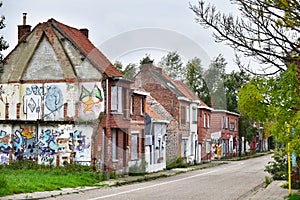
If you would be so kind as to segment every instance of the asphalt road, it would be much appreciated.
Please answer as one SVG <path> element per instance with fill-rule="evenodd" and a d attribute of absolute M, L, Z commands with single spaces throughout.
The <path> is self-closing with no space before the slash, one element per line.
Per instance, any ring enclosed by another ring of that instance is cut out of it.
<path fill-rule="evenodd" d="M 157 180 L 118 187 L 103 188 L 75 194 L 66 195 L 50 198 L 48 199 L 55 200 L 61 199 L 68 200 L 78 200 L 76 199 L 89 200 L 107 199 L 116 200 L 124 200 L 128 199 L 132 200 L 136 199 L 141 200 L 157 200 L 161 199 L 166 200 L 182 199 L 205 200 L 226 200 L 243 199 L 244 196 L 256 187 L 264 182 L 265 178 L 268 174 L 264 172 L 265 166 L 270 159 L 271 161 L 271 155 L 267 155 L 265 156 L 242 161 L 235 161 L 228 164 L 202 170 L 195 171 L 182 174 L 166 178 L 157 179 Z"/>

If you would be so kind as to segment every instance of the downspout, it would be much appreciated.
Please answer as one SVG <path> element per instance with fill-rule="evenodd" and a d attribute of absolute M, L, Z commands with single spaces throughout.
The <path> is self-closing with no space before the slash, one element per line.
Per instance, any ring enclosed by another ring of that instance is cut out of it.
<path fill-rule="evenodd" d="M 105 132 L 103 128 L 102 133 L 102 156 L 101 154 L 102 160 L 101 158 L 102 162 L 101 165 L 102 172 L 104 172 L 105 158 L 105 147 L 104 149 L 105 143 Z M 109 99 L 108 96 L 108 78 L 106 78 L 106 118 L 108 117 L 108 107 L 109 109 L 108 104 Z M 107 128 L 107 123 L 108 125 L 107 118 L 106 120 L 106 130 Z"/>

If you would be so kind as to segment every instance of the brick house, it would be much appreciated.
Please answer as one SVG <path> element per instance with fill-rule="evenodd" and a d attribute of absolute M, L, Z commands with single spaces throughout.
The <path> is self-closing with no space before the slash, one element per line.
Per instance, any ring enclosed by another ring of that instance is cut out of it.
<path fill-rule="evenodd" d="M 130 126 L 130 132 L 128 136 L 129 138 L 129 144 L 128 144 L 130 149 L 129 152 L 129 164 L 128 162 L 129 167 L 131 167 L 135 165 L 139 166 L 143 166 L 144 165 L 143 161 L 145 161 L 145 125 L 146 113 L 145 109 L 146 105 L 146 98 L 150 94 L 141 89 L 133 87 L 131 87 L 130 106 L 129 112 L 131 117 Z M 134 173 L 134 170 L 129 172 Z"/>
<path fill-rule="evenodd" d="M 130 86 L 131 82 L 123 78 L 121 74 L 99 50 L 88 40 L 88 29 L 77 29 L 63 24 L 53 19 L 40 23 L 31 31 L 31 26 L 26 24 L 26 15 L 23 19 L 23 25 L 18 26 L 18 44 L 8 55 L 1 75 L 0 94 L 0 163 L 8 163 L 18 158 L 22 159 L 35 160 L 39 163 L 62 165 L 64 162 L 85 164 L 89 165 L 97 163 L 104 170 L 113 170 L 124 172 L 128 170 L 130 142 L 131 120 L 129 111 L 130 103 Z"/>
<path fill-rule="evenodd" d="M 186 159 L 186 162 L 192 162 L 196 160 L 196 156 L 197 150 L 196 149 L 198 137 L 197 134 L 197 123 L 192 123 L 195 127 L 191 131 L 190 116 L 190 112 L 192 117 L 193 115 L 190 111 L 193 107 L 197 107 L 198 101 L 191 99 L 179 89 L 177 83 L 170 78 L 167 74 L 163 72 L 161 68 L 155 67 L 152 62 L 148 62 L 150 63 L 143 64 L 140 71 L 135 78 L 135 85 L 142 87 L 166 109 L 178 123 L 178 133 L 175 128 L 173 133 L 167 134 L 167 149 L 172 147 L 173 151 L 167 151 L 167 160 L 171 161 L 179 157 L 182 157 Z M 195 111 L 197 117 L 197 108 Z"/>
<path fill-rule="evenodd" d="M 199 106 L 198 107 L 198 139 L 199 145 L 201 148 L 201 161 L 206 161 L 210 160 L 212 155 L 211 148 L 211 129 L 212 111 L 213 109 L 212 108 L 207 106 L 204 102 L 201 102 Z"/>
<path fill-rule="evenodd" d="M 239 114 L 225 110 L 212 110 L 211 114 L 211 136 L 212 144 L 218 144 L 222 145 L 222 156 L 224 157 L 237 155 L 238 151 L 238 124 Z"/>

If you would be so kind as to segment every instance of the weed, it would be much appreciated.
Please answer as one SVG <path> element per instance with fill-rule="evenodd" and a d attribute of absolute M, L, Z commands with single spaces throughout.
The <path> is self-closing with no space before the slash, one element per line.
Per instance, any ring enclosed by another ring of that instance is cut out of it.
<path fill-rule="evenodd" d="M 271 182 L 271 179 L 267 176 L 265 176 L 265 187 L 266 189 Z"/>

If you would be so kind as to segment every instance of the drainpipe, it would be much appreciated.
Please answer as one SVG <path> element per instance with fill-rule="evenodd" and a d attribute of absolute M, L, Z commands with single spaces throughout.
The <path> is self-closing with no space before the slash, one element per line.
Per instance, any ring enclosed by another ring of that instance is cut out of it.
<path fill-rule="evenodd" d="M 102 161 L 101 165 L 102 172 L 104 172 L 105 166 L 105 132 L 103 128 L 102 133 L 102 156 L 101 154 L 102 159 L 101 159 Z M 108 117 L 109 112 L 108 110 L 109 106 L 108 108 L 108 100 L 109 102 L 108 94 L 108 86 L 109 86 L 108 82 L 108 78 L 107 77 L 105 81 L 106 83 L 106 117 L 107 119 Z M 106 129 L 107 129 L 108 121 L 106 118 Z"/>

